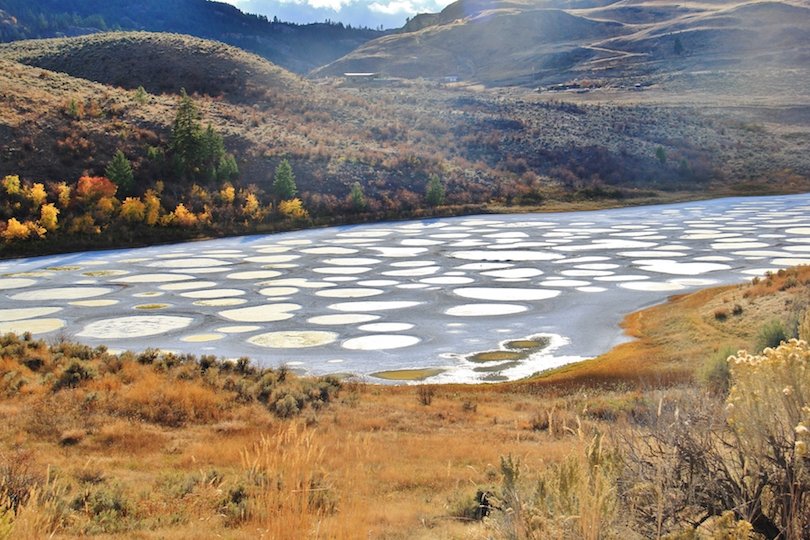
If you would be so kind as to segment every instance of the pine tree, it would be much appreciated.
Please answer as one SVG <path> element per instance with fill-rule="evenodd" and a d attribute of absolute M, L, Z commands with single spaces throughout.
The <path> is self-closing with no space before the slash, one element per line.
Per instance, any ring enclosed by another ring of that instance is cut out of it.
<path fill-rule="evenodd" d="M 225 154 L 224 142 L 222 137 L 215 132 L 210 122 L 205 130 L 202 134 L 199 140 L 199 161 L 206 178 L 210 183 L 217 179 L 217 169 L 221 161 Z"/>
<path fill-rule="evenodd" d="M 225 154 L 219 163 L 217 170 L 217 179 L 221 182 L 225 182 L 235 180 L 239 174 L 239 170 L 235 158 L 232 154 Z"/>
<path fill-rule="evenodd" d="M 118 191 L 125 194 L 132 193 L 134 186 L 134 177 L 131 165 L 129 161 L 119 148 L 115 154 L 112 160 L 108 165 L 105 171 L 106 177 L 118 186 Z"/>
<path fill-rule="evenodd" d="M 297 188 L 292 168 L 288 161 L 285 158 L 275 169 L 273 188 L 273 192 L 279 200 L 289 200 L 293 198 L 297 192 Z"/>
<path fill-rule="evenodd" d="M 426 188 L 426 199 L 428 204 L 433 207 L 442 205 L 444 203 L 445 195 L 445 187 L 437 175 L 431 175 Z"/>
<path fill-rule="evenodd" d="M 353 209 L 358 212 L 362 211 L 367 207 L 367 202 L 361 186 L 359 182 L 355 182 L 352 186 L 350 196 L 351 201 Z"/>
<path fill-rule="evenodd" d="M 194 174 L 199 156 L 200 139 L 202 135 L 199 120 L 199 113 L 193 101 L 187 94 L 185 89 L 181 89 L 181 98 L 170 138 L 169 147 L 175 172 L 182 180 L 186 180 Z"/>

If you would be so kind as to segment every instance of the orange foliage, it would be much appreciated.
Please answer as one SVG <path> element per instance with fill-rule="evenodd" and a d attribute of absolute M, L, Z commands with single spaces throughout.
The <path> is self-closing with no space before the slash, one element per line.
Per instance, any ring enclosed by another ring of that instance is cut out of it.
<path fill-rule="evenodd" d="M 94 177 L 84 176 L 79 179 L 76 189 L 77 196 L 83 199 L 94 200 L 114 197 L 118 187 L 111 181 L 105 177 Z"/>

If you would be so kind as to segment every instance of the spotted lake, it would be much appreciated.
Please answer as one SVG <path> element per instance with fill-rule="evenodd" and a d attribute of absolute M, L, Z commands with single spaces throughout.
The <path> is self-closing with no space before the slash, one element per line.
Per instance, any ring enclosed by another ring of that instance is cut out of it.
<path fill-rule="evenodd" d="M 350 373 L 381 382 L 381 372 L 435 367 L 430 382 L 476 382 L 512 379 L 601 353 L 625 339 L 618 324 L 628 312 L 665 300 L 667 296 L 707 286 L 737 282 L 786 266 L 810 263 L 810 195 L 725 199 L 695 203 L 561 214 L 493 215 L 341 227 L 281 234 L 231 238 L 138 249 L 83 253 L 0 262 L 0 333 L 29 331 L 47 339 L 63 336 L 116 349 L 142 350 L 148 347 L 233 358 L 247 355 L 263 365 L 287 365 L 311 374 Z M 511 349 L 515 340 L 536 340 L 529 348 Z"/>

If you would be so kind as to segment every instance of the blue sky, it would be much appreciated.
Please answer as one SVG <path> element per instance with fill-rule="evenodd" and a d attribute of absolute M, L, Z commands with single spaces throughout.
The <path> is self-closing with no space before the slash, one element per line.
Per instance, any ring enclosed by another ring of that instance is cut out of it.
<path fill-rule="evenodd" d="M 357 26 L 396 28 L 402 26 L 407 18 L 419 13 L 440 11 L 453 0 L 221 0 L 234 5 L 246 12 L 266 15 L 271 18 L 276 15 L 280 20 L 300 23 L 321 22 L 327 19 Z"/>

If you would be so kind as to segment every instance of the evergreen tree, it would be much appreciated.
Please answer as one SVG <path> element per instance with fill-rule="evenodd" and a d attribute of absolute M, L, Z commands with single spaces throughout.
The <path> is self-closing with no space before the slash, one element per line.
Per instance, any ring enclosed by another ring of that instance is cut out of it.
<path fill-rule="evenodd" d="M 206 178 L 210 183 L 217 179 L 217 169 L 225 153 L 223 138 L 215 132 L 210 122 L 207 128 L 202 134 L 199 140 L 199 161 Z"/>
<path fill-rule="evenodd" d="M 287 159 L 284 159 L 275 169 L 273 188 L 273 192 L 279 200 L 289 200 L 293 198 L 297 192 L 297 188 L 292 168 Z"/>
<path fill-rule="evenodd" d="M 181 98 L 170 138 L 169 147 L 172 158 L 172 163 L 176 174 L 183 180 L 189 179 L 196 171 L 199 152 L 200 140 L 202 136 L 199 120 L 199 113 L 193 101 L 187 94 L 185 89 L 181 89 Z"/>
<path fill-rule="evenodd" d="M 105 171 L 106 177 L 119 187 L 117 192 L 127 194 L 132 193 L 134 186 L 134 177 L 131 165 L 129 161 L 119 148 L 115 154 L 112 160 L 108 165 Z"/>
<path fill-rule="evenodd" d="M 354 182 L 351 189 L 350 197 L 353 209 L 359 212 L 365 209 L 367 205 L 367 202 L 361 186 L 359 182 Z"/>
<path fill-rule="evenodd" d="M 667 155 L 665 150 L 662 146 L 658 146 L 656 149 L 655 154 L 659 162 L 662 166 L 666 164 L 667 159 Z"/>
<path fill-rule="evenodd" d="M 442 205 L 444 203 L 445 195 L 445 187 L 437 175 L 431 175 L 426 188 L 426 199 L 428 204 L 433 207 Z"/>
<path fill-rule="evenodd" d="M 217 170 L 217 179 L 221 182 L 225 182 L 235 180 L 239 174 L 239 170 L 235 158 L 232 154 L 225 154 L 219 163 Z"/>

